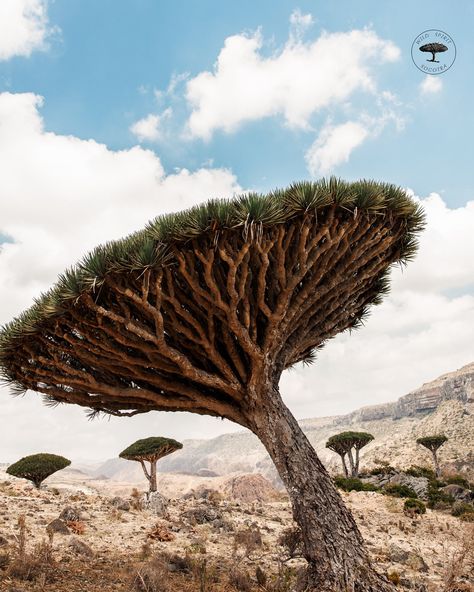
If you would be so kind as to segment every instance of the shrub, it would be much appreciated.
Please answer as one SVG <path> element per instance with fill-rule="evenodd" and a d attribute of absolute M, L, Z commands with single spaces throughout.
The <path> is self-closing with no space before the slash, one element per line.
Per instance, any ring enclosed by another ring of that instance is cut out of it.
<path fill-rule="evenodd" d="M 407 498 L 415 498 L 413 499 L 419 498 L 417 494 L 413 489 L 406 485 L 396 484 L 387 484 L 383 489 L 383 493 L 394 497 Z"/>
<path fill-rule="evenodd" d="M 472 504 L 465 502 L 458 501 L 453 504 L 451 511 L 451 514 L 458 517 L 464 514 L 474 513 L 474 507 Z"/>
<path fill-rule="evenodd" d="M 288 555 L 288 558 L 301 557 L 303 554 L 303 539 L 301 529 L 298 527 L 288 527 L 281 533 L 277 543 L 282 546 L 286 551 Z"/>
<path fill-rule="evenodd" d="M 352 491 L 378 491 L 378 488 L 374 485 L 370 483 L 365 483 L 357 478 L 347 478 L 339 476 L 334 479 L 334 481 L 337 487 L 347 492 Z"/>
<path fill-rule="evenodd" d="M 407 498 L 404 503 L 404 511 L 407 515 L 411 516 L 416 515 L 421 515 L 426 513 L 426 505 L 420 500 L 412 498 Z"/>
<path fill-rule="evenodd" d="M 429 508 L 443 509 L 448 508 L 453 504 L 455 500 L 454 497 L 440 490 L 440 487 L 444 487 L 444 483 L 437 480 L 429 481 L 427 494 L 428 502 L 427 504 Z"/>
<path fill-rule="evenodd" d="M 6 472 L 13 476 L 26 479 L 30 481 L 38 488 L 45 479 L 54 473 L 70 465 L 71 461 L 59 455 L 43 453 L 31 455 L 22 458 L 18 461 L 8 467 Z"/>
<path fill-rule="evenodd" d="M 415 465 L 414 465 L 405 471 L 404 470 L 405 474 L 415 477 L 423 477 L 429 480 L 435 480 L 436 478 L 435 472 L 431 468 Z"/>
<path fill-rule="evenodd" d="M 453 475 L 452 475 L 445 477 L 444 481 L 448 484 L 453 484 L 458 485 L 465 488 L 465 489 L 469 489 L 471 488 L 471 484 L 470 483 L 466 478 L 461 475 L 457 474 Z"/>
<path fill-rule="evenodd" d="M 240 592 L 250 592 L 252 588 L 252 581 L 247 571 L 243 571 L 237 568 L 235 568 L 230 571 L 229 578 L 229 582 L 234 588 Z"/>
<path fill-rule="evenodd" d="M 376 467 L 370 470 L 369 474 L 373 476 L 383 475 L 390 474 L 396 472 L 395 468 L 388 464 L 384 464 Z"/>

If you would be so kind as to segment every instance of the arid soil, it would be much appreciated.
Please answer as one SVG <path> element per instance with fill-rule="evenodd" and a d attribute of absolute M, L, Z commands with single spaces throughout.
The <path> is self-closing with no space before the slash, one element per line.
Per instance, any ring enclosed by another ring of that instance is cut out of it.
<path fill-rule="evenodd" d="M 277 543 L 283 532 L 294 525 L 287 497 L 275 490 L 258 475 L 234 476 L 232 482 L 216 479 L 198 480 L 193 494 L 188 487 L 192 482 L 188 476 L 162 476 L 170 496 L 170 483 L 177 482 L 177 493 L 162 516 L 139 507 L 141 498 L 123 483 L 108 491 L 106 481 L 93 485 L 80 482 L 77 474 L 61 482 L 58 474 L 56 488 L 53 478 L 38 491 L 25 482 L 0 473 L 0 590 L 12 592 L 39 590 L 82 592 L 146 590 L 153 592 L 187 590 L 277 590 L 269 586 L 280 576 L 280 591 L 289 590 L 298 568 L 305 563 L 299 558 L 288 560 L 288 549 Z M 445 580 L 454 568 L 456 578 L 468 585 L 474 549 L 472 524 L 465 523 L 446 513 L 428 510 L 426 515 L 414 519 L 403 515 L 403 501 L 372 492 L 341 493 L 358 522 L 378 570 L 388 574 L 403 587 L 438 592 L 446 589 Z M 19 519 L 23 515 L 27 527 L 23 553 L 38 558 L 48 548 L 48 568 L 33 567 L 30 574 L 12 572 L 11 565 L 17 555 L 21 539 Z M 175 556 L 165 569 L 160 563 L 157 569 L 164 570 L 166 582 L 154 588 L 146 578 L 140 582 L 140 570 L 152 563 L 155 555 Z M 52 532 L 48 525 L 62 514 L 69 533 Z M 176 556 L 185 558 L 185 564 L 176 563 Z M 187 492 L 183 494 L 183 480 L 188 484 Z M 261 585 L 257 585 L 257 567 Z"/>

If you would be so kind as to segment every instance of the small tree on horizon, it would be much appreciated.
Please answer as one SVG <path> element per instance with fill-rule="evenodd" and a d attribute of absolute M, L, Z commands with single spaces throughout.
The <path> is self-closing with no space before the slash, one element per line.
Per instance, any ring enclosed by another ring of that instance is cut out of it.
<path fill-rule="evenodd" d="M 140 439 L 128 447 L 119 454 L 119 457 L 126 459 L 140 462 L 144 473 L 149 483 L 149 492 L 157 492 L 157 480 L 156 465 L 158 460 L 169 454 L 181 449 L 183 445 L 179 442 L 173 439 L 162 437 L 150 437 L 145 439 Z M 148 472 L 145 462 L 150 462 L 150 469 Z"/>
<path fill-rule="evenodd" d="M 71 461 L 59 455 L 44 453 L 39 453 L 24 457 L 10 466 L 6 469 L 6 473 L 19 478 L 23 478 L 32 482 L 37 489 L 39 489 L 43 481 L 52 474 L 70 465 Z"/>
<path fill-rule="evenodd" d="M 359 475 L 359 465 L 360 461 L 359 454 L 361 449 L 375 438 L 372 434 L 365 432 L 347 431 L 331 436 L 327 442 L 326 447 L 334 451 L 341 457 L 344 473 L 347 478 L 348 474 L 347 466 L 345 462 L 345 456 L 347 455 L 351 472 L 351 477 L 357 478 Z"/>
<path fill-rule="evenodd" d="M 440 447 L 448 440 L 447 436 L 443 434 L 436 435 L 429 436 L 417 438 L 416 442 L 427 449 L 431 452 L 435 469 L 435 473 L 437 478 L 439 477 L 441 472 L 437 452 Z"/>

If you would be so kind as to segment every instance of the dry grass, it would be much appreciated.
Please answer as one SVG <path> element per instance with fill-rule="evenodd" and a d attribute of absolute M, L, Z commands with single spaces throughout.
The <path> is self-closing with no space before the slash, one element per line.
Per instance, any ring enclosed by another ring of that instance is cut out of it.
<path fill-rule="evenodd" d="M 459 542 L 457 547 L 451 555 L 448 562 L 444 578 L 444 585 L 443 592 L 474 592 L 474 525 L 468 525 L 459 535 Z"/>

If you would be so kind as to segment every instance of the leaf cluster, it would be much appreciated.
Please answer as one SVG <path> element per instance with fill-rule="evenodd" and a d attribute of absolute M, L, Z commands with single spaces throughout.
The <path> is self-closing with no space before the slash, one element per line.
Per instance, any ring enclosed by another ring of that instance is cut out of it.
<path fill-rule="evenodd" d="M 42 481 L 54 473 L 70 465 L 71 461 L 62 456 L 46 453 L 41 453 L 37 454 L 31 455 L 22 458 L 18 461 L 7 468 L 6 472 L 14 477 L 24 478 L 33 482 L 38 487 Z"/>
<path fill-rule="evenodd" d="M 372 434 L 365 432 L 347 431 L 331 436 L 326 443 L 326 447 L 340 454 L 347 451 L 353 447 L 359 449 L 363 447 L 373 440 L 374 436 Z"/>
<path fill-rule="evenodd" d="M 108 242 L 95 248 L 74 266 L 66 270 L 51 289 L 39 297 L 30 308 L 0 329 L 0 370 L 6 382 L 16 385 L 8 370 L 9 362 L 15 355 L 15 348 L 22 341 L 40 332 L 43 323 L 56 316 L 60 315 L 85 292 L 97 292 L 109 274 L 142 273 L 150 268 L 172 265 L 174 261 L 171 251 L 173 246 L 206 235 L 214 239 L 223 231 L 241 232 L 246 240 L 258 240 L 265 228 L 287 223 L 294 218 L 311 213 L 317 217 L 319 212 L 331 206 L 341 208 L 350 215 L 386 216 L 399 219 L 405 230 L 399 244 L 398 262 L 403 264 L 412 259 L 417 249 L 417 235 L 424 227 L 424 216 L 421 206 L 410 197 L 405 190 L 392 184 L 363 180 L 350 183 L 333 177 L 313 182 L 300 182 L 264 195 L 249 193 L 227 200 L 214 199 L 185 211 L 160 216 L 149 222 L 145 228 L 120 240 Z"/>
<path fill-rule="evenodd" d="M 445 443 L 449 439 L 443 434 L 436 435 L 429 436 L 417 438 L 417 443 L 432 451 L 437 449 Z"/>
<path fill-rule="evenodd" d="M 135 460 L 152 458 L 155 459 L 161 458 L 183 447 L 181 443 L 173 439 L 162 437 L 148 437 L 150 438 L 141 439 L 132 444 L 120 453 L 119 457 L 129 460 Z"/>

